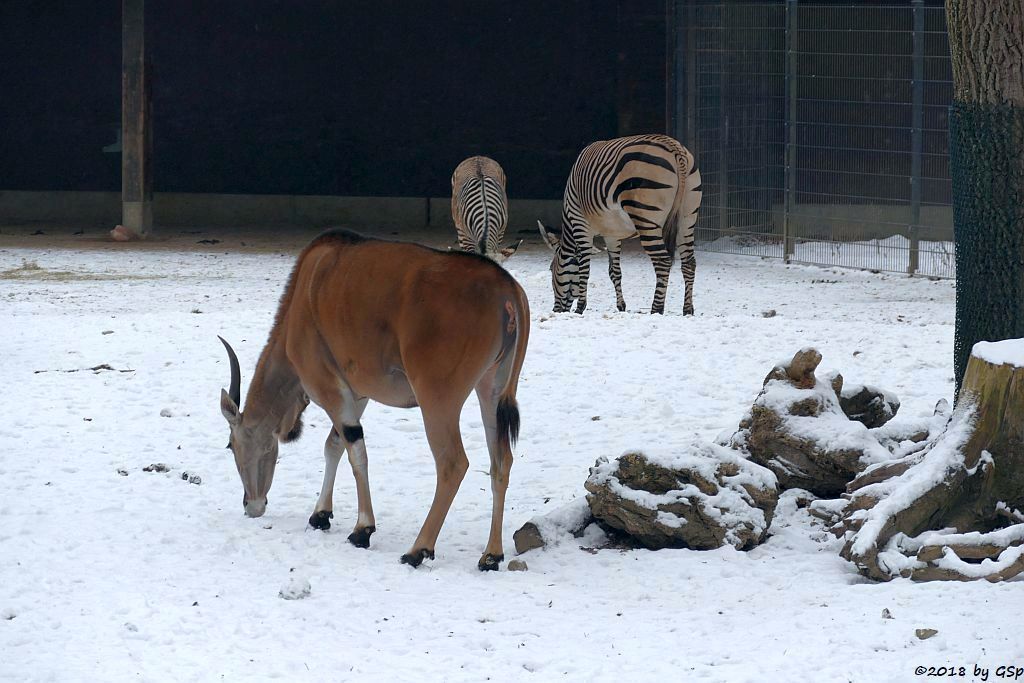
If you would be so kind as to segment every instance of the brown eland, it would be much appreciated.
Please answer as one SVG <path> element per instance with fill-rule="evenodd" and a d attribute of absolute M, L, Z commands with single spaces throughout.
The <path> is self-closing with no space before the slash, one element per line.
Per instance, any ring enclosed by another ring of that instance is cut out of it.
<path fill-rule="evenodd" d="M 333 425 L 324 448 L 326 464 L 322 489 L 309 522 L 315 528 L 328 530 L 333 513 L 333 486 L 343 450 L 347 452 L 357 486 L 358 516 L 349 542 L 366 548 L 376 527 L 368 482 L 367 457 L 360 419 L 369 399 L 394 407 L 419 407 L 436 468 L 436 488 L 429 512 L 414 543 L 401 560 L 415 567 L 434 554 L 436 539 L 469 465 L 458 424 L 461 410 L 471 391 L 477 392 L 488 446 L 493 507 L 488 542 L 478 565 L 481 570 L 497 570 L 503 558 L 502 531 L 504 503 L 519 425 L 516 389 L 529 338 L 529 308 L 525 292 L 507 272 L 487 258 L 471 254 L 443 252 L 414 244 L 373 239 L 336 229 L 318 236 L 300 254 L 284 291 L 269 338 L 257 362 L 244 407 L 240 410 L 240 371 L 236 355 L 224 339 L 231 367 L 230 390 L 221 392 L 221 409 L 230 426 L 230 444 L 244 488 L 243 506 L 248 517 L 264 514 L 278 456 L 278 443 L 296 439 L 301 430 L 301 415 L 311 400 L 325 410 Z"/>

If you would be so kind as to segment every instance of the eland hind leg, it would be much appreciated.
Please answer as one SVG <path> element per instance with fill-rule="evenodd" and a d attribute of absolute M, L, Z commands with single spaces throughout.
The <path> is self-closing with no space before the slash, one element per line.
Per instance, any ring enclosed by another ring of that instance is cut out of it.
<path fill-rule="evenodd" d="M 502 537 L 503 516 L 505 500 L 513 458 L 512 450 L 507 438 L 502 438 L 498 428 L 498 409 L 500 388 L 496 388 L 495 377 L 500 366 L 496 366 L 488 372 L 476 387 L 490 460 L 490 472 L 492 495 L 492 513 L 490 531 L 485 551 L 478 564 L 480 570 L 497 570 L 504 559 Z"/>
<path fill-rule="evenodd" d="M 464 448 L 459 427 L 459 419 L 463 400 L 456 405 L 437 408 L 428 408 L 429 402 L 420 402 L 427 439 L 435 461 L 436 475 L 435 493 L 427 516 L 411 549 L 400 558 L 403 563 L 418 567 L 424 559 L 433 559 L 436 541 L 454 498 L 468 469 L 468 460 Z"/>

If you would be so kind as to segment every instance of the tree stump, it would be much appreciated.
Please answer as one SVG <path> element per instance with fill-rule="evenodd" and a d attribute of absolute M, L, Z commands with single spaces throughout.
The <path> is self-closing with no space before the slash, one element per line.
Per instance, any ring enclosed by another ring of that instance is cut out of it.
<path fill-rule="evenodd" d="M 848 539 L 840 555 L 854 563 L 862 574 L 880 581 L 902 576 L 918 580 L 1004 580 L 1024 571 L 1024 497 L 1024 339 L 994 343 L 980 342 L 974 346 L 952 417 L 945 430 L 907 470 L 891 478 L 862 486 L 853 492 L 840 528 Z"/>

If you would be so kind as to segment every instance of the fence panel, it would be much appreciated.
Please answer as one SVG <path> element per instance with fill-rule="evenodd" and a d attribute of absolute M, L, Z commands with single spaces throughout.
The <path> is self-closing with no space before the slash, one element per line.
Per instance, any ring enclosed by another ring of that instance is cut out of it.
<path fill-rule="evenodd" d="M 675 57 L 689 77 L 674 80 L 675 87 L 689 87 L 688 97 L 675 99 L 687 106 L 686 116 L 676 117 L 676 134 L 695 151 L 702 173 L 704 202 L 697 228 L 698 249 L 783 258 L 796 262 L 955 278 L 946 112 L 953 97 L 944 8 L 915 0 L 898 5 L 828 4 L 788 0 L 743 3 L 690 1 L 680 12 L 687 16 L 674 47 L 686 54 Z"/>

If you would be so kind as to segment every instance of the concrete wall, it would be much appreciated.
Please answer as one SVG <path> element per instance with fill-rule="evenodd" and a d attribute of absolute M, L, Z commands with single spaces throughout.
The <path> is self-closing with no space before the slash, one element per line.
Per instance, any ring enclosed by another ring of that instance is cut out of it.
<path fill-rule="evenodd" d="M 162 227 L 237 227 L 292 226 L 310 227 L 343 226 L 358 229 L 377 229 L 381 228 L 454 230 L 451 219 L 450 198 L 307 196 L 303 195 L 260 195 L 155 193 L 153 211 L 156 230 Z M 60 224 L 72 226 L 113 226 L 121 222 L 121 196 L 115 192 L 37 192 L 0 190 L 0 224 Z M 537 218 L 556 225 L 560 216 L 561 202 L 556 200 L 510 200 L 509 237 L 521 230 L 535 230 Z"/>

